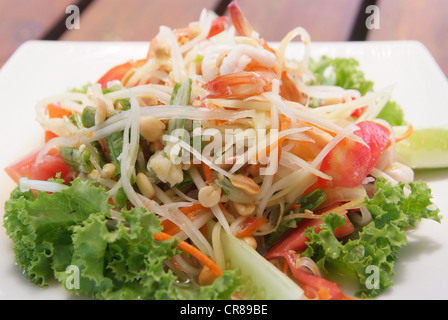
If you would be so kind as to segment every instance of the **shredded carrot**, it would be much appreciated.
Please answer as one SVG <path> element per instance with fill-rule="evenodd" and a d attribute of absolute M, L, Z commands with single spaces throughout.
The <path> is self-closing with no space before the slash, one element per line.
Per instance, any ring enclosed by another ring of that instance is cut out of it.
<path fill-rule="evenodd" d="M 221 277 L 222 273 L 221 269 L 215 264 L 215 262 L 195 247 L 186 242 L 181 240 L 178 245 L 179 249 L 189 254 L 197 259 L 202 263 L 209 268 L 209 270 L 217 277 Z M 160 234 L 154 234 L 153 236 L 156 241 L 165 241 L 173 238 L 173 236 L 163 232 L 158 233 Z"/>
<path fill-rule="evenodd" d="M 49 130 L 46 130 L 45 133 L 45 142 L 47 142 L 52 139 L 58 137 L 56 134 Z"/>
<path fill-rule="evenodd" d="M 205 209 L 206 208 L 202 205 L 198 203 L 194 203 L 192 206 L 184 207 L 179 209 L 181 212 L 190 217 L 191 216 L 193 216 L 197 214 L 201 211 Z"/>
<path fill-rule="evenodd" d="M 313 127 L 317 129 L 322 131 L 323 132 L 327 133 L 333 137 L 334 137 L 338 134 L 335 132 L 331 131 L 327 129 L 325 129 L 317 125 L 310 122 L 303 121 L 304 123 L 304 125 Z"/>
<path fill-rule="evenodd" d="M 226 216 L 231 217 L 232 215 L 224 205 L 224 204 L 220 202 L 219 204 L 218 204 L 221 209 Z"/>
<path fill-rule="evenodd" d="M 168 234 L 173 235 L 180 231 L 180 228 L 174 223 L 170 220 L 163 220 L 161 224 L 164 232 Z"/>
<path fill-rule="evenodd" d="M 196 203 L 191 206 L 178 209 L 184 214 L 190 219 L 191 219 L 200 212 L 205 209 L 205 207 L 198 203 Z M 161 223 L 163 228 L 163 232 L 173 235 L 180 231 L 180 229 L 176 224 L 169 220 L 165 220 Z"/>
<path fill-rule="evenodd" d="M 210 184 L 214 182 L 215 181 L 215 177 L 214 172 L 208 165 L 203 162 L 202 163 L 202 167 L 205 178 L 207 184 Z"/>
<path fill-rule="evenodd" d="M 65 116 L 69 117 L 72 113 L 70 110 L 65 109 L 60 106 L 56 104 L 51 103 L 49 104 L 48 104 L 45 111 L 49 118 L 62 118 Z"/>
<path fill-rule="evenodd" d="M 252 236 L 258 229 L 268 221 L 267 218 L 266 218 L 247 217 L 244 222 L 243 222 L 240 230 L 236 233 L 236 237 L 240 238 Z"/>
<path fill-rule="evenodd" d="M 199 229 L 201 233 L 204 237 L 204 238 L 208 239 L 207 225 L 206 224 L 204 225 Z"/>
<path fill-rule="evenodd" d="M 414 130 L 412 125 L 410 123 L 408 127 L 408 128 L 401 136 L 396 138 L 396 143 L 397 143 L 406 139 L 410 137 L 412 134 Z"/>

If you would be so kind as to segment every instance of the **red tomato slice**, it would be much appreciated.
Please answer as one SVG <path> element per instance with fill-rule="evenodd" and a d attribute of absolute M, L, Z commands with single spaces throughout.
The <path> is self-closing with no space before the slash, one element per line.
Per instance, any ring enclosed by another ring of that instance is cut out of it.
<path fill-rule="evenodd" d="M 385 149 L 389 146 L 390 140 L 390 132 L 388 128 L 378 123 L 370 121 L 365 121 L 356 125 L 361 128 L 354 133 L 363 139 L 367 146 L 347 138 L 343 140 L 332 149 L 322 162 L 320 170 L 332 177 L 331 181 L 319 178 L 317 184 L 321 187 L 345 187 L 352 188 L 361 184 L 376 164 Z"/>
<path fill-rule="evenodd" d="M 320 225 L 324 222 L 320 219 L 305 219 L 300 222 L 296 228 L 290 230 L 269 250 L 265 256 L 265 258 L 269 260 L 280 257 L 287 258 L 291 250 L 300 253 L 306 250 L 307 246 L 306 242 L 310 240 L 304 235 L 306 230 L 309 228 L 315 227 L 316 234 L 320 232 Z M 337 239 L 342 238 L 350 234 L 354 231 L 354 226 L 345 214 L 346 224 L 338 227 L 334 230 L 334 234 Z"/>
<path fill-rule="evenodd" d="M 116 66 L 112 68 L 103 75 L 97 82 L 97 83 L 102 84 L 101 85 L 103 89 L 107 88 L 108 81 L 109 82 L 114 80 L 118 80 L 121 81 L 128 71 L 133 68 L 141 66 L 145 63 L 145 60 L 139 60 L 135 62 L 133 60 Z"/>
<path fill-rule="evenodd" d="M 304 285 L 313 288 L 316 292 L 321 300 L 344 300 L 348 299 L 342 292 L 338 286 L 338 285 L 325 279 L 321 277 L 316 276 L 310 273 L 303 268 L 296 268 L 296 260 L 292 254 L 288 254 L 285 258 L 290 270 L 291 270 L 293 276 L 298 280 Z"/>
<path fill-rule="evenodd" d="M 45 155 L 40 163 L 33 163 L 31 171 L 31 178 L 37 180 L 41 180 L 45 181 L 51 178 L 56 178 L 57 173 L 61 173 L 61 178 L 66 182 L 73 180 L 74 176 L 74 171 L 70 168 L 68 166 L 58 152 L 54 155 L 50 154 Z"/>
<path fill-rule="evenodd" d="M 61 177 L 65 182 L 71 181 L 74 177 L 74 171 L 67 165 L 58 152 L 53 152 L 45 155 L 41 161 L 37 164 L 36 159 L 39 151 L 35 151 L 26 156 L 21 160 L 5 169 L 6 173 L 10 176 L 12 180 L 18 183 L 21 177 L 26 177 L 30 179 L 46 181 L 51 178 L 56 178 L 57 173 L 61 173 Z"/>
<path fill-rule="evenodd" d="M 21 160 L 14 164 L 5 168 L 5 172 L 9 175 L 11 179 L 17 183 L 18 183 L 20 178 L 25 177 L 31 178 L 31 172 L 32 166 L 35 161 L 38 154 L 38 150 L 28 155 Z"/>

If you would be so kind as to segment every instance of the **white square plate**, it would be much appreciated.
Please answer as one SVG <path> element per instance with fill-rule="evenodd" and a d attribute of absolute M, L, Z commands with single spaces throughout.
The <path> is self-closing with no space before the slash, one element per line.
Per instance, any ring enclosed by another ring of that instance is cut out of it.
<path fill-rule="evenodd" d="M 43 130 L 35 120 L 34 105 L 38 100 L 96 80 L 111 67 L 131 59 L 145 58 L 149 44 L 140 42 L 68 42 L 30 41 L 21 46 L 0 71 L 0 148 L 1 152 L 0 163 L 0 212 L 3 217 L 4 204 L 15 185 L 2 170 L 32 150 L 39 148 L 43 143 Z M 416 127 L 448 124 L 448 81 L 426 48 L 418 42 L 372 42 L 312 43 L 312 57 L 327 55 L 331 57 L 355 57 L 359 62 L 367 78 L 373 80 L 377 89 L 396 84 L 393 99 L 400 103 L 405 111 L 406 119 Z M 401 251 L 395 270 L 394 286 L 382 294 L 379 299 L 448 299 L 448 230 L 448 198 L 444 193 L 448 188 L 448 169 L 417 172 L 416 178 L 427 181 L 433 191 L 434 201 L 439 207 L 444 218 L 441 224 L 431 221 L 423 221 L 417 229 L 408 233 L 409 244 Z M 11 243 L 2 227 L 0 233 L 0 299 L 62 299 L 73 298 L 60 286 L 41 288 L 28 282 L 15 265 Z M 301 59 L 303 47 L 299 44 L 291 44 L 287 55 Z"/>

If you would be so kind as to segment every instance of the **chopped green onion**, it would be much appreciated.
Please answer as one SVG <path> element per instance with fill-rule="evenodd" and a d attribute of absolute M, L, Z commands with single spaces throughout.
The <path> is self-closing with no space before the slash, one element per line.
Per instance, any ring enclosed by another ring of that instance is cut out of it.
<path fill-rule="evenodd" d="M 121 163 L 118 159 L 118 158 L 122 152 L 123 146 L 123 132 L 121 131 L 116 131 L 118 132 L 113 132 L 108 138 L 107 143 L 108 141 L 108 146 L 110 157 L 111 162 L 115 164 L 117 168 L 117 174 L 121 173 L 120 172 Z"/>
<path fill-rule="evenodd" d="M 176 83 L 171 96 L 170 103 L 171 105 L 175 105 L 188 106 L 190 103 L 192 79 L 188 78 L 181 83 Z M 170 134 L 176 129 L 185 129 L 186 119 L 171 119 L 168 124 L 168 128 L 167 133 Z"/>
<path fill-rule="evenodd" d="M 130 108 L 130 99 L 117 99 L 114 103 L 114 105 L 115 109 L 122 110 L 129 110 Z"/>

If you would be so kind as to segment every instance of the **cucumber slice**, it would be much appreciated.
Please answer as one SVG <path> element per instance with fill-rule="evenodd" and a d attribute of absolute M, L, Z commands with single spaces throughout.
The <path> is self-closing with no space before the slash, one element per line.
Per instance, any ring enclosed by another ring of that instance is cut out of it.
<path fill-rule="evenodd" d="M 398 161 L 414 169 L 425 168 L 439 168 L 448 167 L 448 126 L 444 127 L 422 128 L 415 129 L 410 137 L 396 144 L 396 152 Z M 398 136 L 406 130 L 407 126 L 401 127 L 394 127 L 394 130 Z"/>
<path fill-rule="evenodd" d="M 229 269 L 238 269 L 242 278 L 243 287 L 239 293 L 244 299 L 255 300 L 295 300 L 304 298 L 303 290 L 292 280 L 284 274 L 252 248 L 244 241 L 228 234 L 223 230 L 221 230 L 221 241 L 226 261 L 226 267 Z"/>

